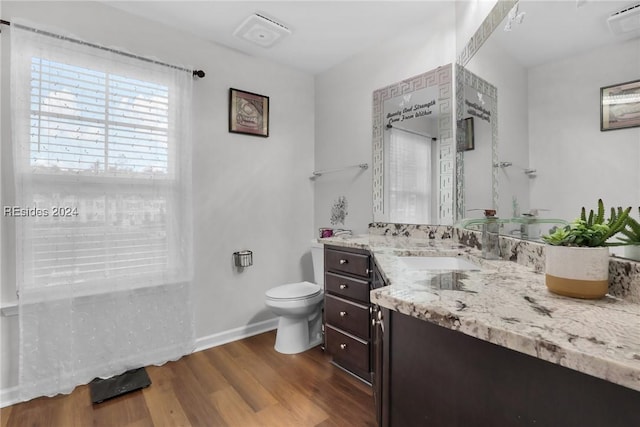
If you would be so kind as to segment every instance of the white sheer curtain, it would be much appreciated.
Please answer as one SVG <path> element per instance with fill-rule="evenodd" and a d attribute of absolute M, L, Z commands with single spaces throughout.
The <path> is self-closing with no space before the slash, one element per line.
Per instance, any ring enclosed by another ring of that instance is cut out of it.
<path fill-rule="evenodd" d="M 38 33 L 13 21 L 11 28 L 11 83 L 13 164 L 16 194 L 14 218 L 17 238 L 16 272 L 19 301 L 20 344 L 19 376 L 21 399 L 69 392 L 77 385 L 86 383 L 97 377 L 109 377 L 137 367 L 174 360 L 193 351 L 195 342 L 192 290 L 191 148 L 190 135 L 192 75 L 185 71 L 140 60 L 59 37 Z"/>
<path fill-rule="evenodd" d="M 424 224 L 431 224 L 432 183 L 431 176 L 431 146 L 429 138 L 396 129 L 391 129 L 389 143 L 389 202 L 390 222 L 397 223 Z"/>

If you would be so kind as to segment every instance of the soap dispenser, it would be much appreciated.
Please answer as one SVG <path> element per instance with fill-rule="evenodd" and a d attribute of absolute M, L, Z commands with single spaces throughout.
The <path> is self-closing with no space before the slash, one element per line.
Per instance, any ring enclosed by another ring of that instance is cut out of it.
<path fill-rule="evenodd" d="M 482 230 L 482 256 L 483 258 L 492 260 L 500 258 L 499 237 L 499 222 L 496 216 L 496 209 L 486 209 L 484 212 L 486 221 L 483 225 Z"/>

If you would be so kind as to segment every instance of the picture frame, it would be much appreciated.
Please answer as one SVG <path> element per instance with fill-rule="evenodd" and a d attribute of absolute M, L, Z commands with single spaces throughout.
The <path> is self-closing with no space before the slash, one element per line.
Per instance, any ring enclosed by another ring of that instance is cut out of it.
<path fill-rule="evenodd" d="M 603 87 L 600 88 L 600 131 L 606 131 L 637 127 L 640 127 L 640 80 L 636 80 Z"/>
<path fill-rule="evenodd" d="M 474 135 L 474 117 L 468 117 L 463 119 L 463 123 L 465 139 L 464 144 L 463 151 L 467 151 L 474 150 L 475 146 Z"/>
<path fill-rule="evenodd" d="M 269 136 L 269 97 L 262 95 L 233 88 L 229 89 L 229 132 L 257 136 L 265 138 Z"/>

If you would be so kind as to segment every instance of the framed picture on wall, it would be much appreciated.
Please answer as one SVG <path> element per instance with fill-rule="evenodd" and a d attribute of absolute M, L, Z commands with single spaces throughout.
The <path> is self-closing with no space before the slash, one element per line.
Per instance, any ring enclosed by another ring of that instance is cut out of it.
<path fill-rule="evenodd" d="M 265 137 L 269 137 L 269 97 L 232 88 L 230 88 L 229 99 L 229 132 Z"/>
<path fill-rule="evenodd" d="M 620 129 L 640 126 L 640 80 L 637 80 L 600 88 L 601 108 L 601 131 Z"/>

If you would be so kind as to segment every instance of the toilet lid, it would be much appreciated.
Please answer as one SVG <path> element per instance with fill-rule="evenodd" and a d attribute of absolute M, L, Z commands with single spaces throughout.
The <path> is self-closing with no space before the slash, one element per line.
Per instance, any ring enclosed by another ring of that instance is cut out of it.
<path fill-rule="evenodd" d="M 318 295 L 321 291 L 321 286 L 305 281 L 303 282 L 288 284 L 275 287 L 266 292 L 266 297 L 272 299 L 281 299 L 279 300 L 288 299 L 300 299 L 312 297 Z"/>

